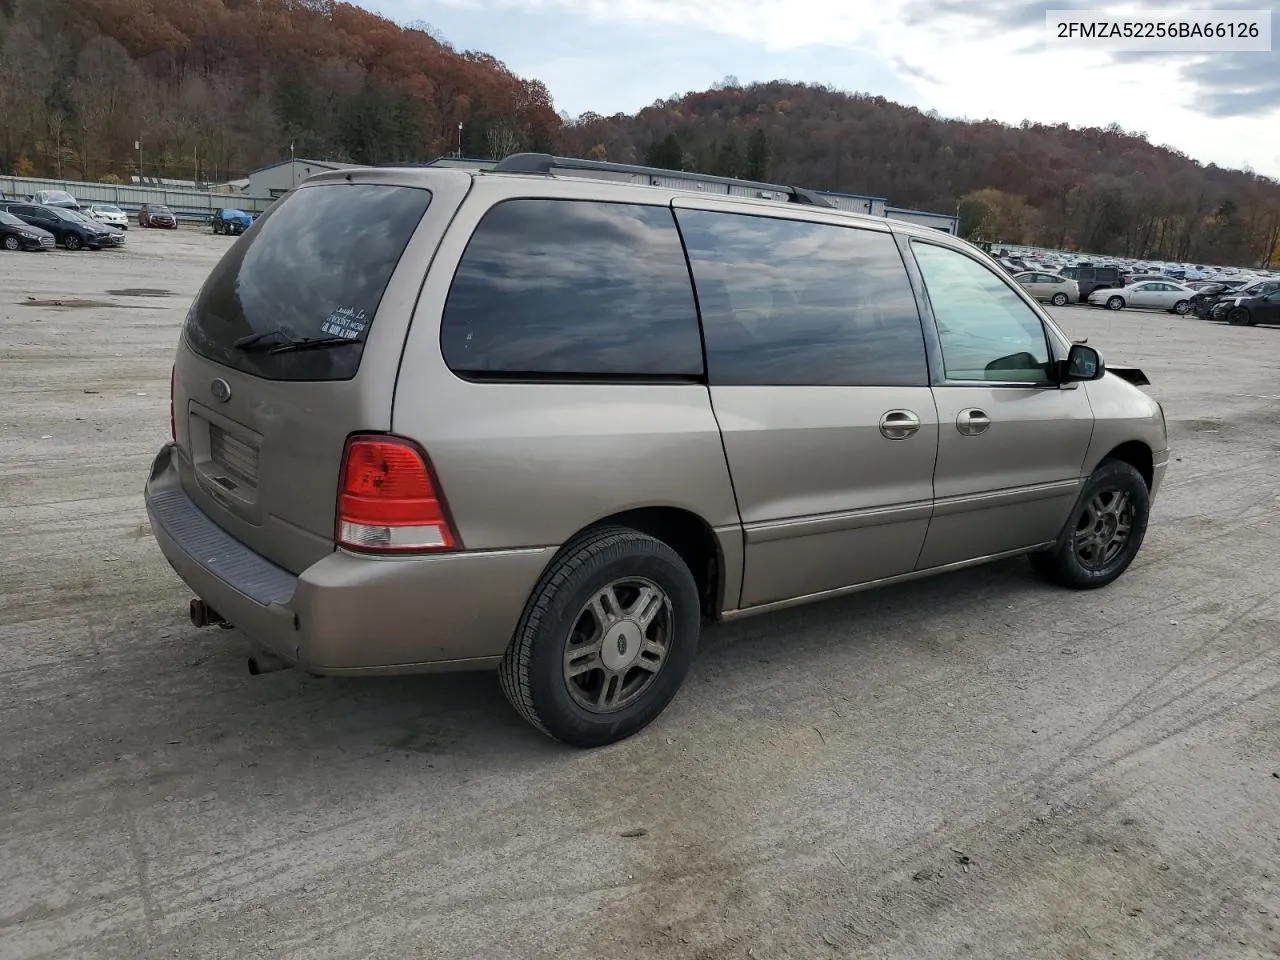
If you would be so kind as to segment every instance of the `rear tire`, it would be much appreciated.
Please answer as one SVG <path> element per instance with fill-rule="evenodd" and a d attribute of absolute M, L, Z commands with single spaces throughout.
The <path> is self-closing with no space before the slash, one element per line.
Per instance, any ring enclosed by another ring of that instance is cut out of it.
<path fill-rule="evenodd" d="M 1060 292 L 1053 295 L 1050 302 L 1055 306 L 1061 307 L 1067 305 L 1069 298 L 1065 293 Z"/>
<path fill-rule="evenodd" d="M 1106 302 L 1106 306 L 1109 310 L 1118 311 L 1124 308 L 1125 302 L 1123 298 L 1119 296 L 1110 296 Z"/>
<path fill-rule="evenodd" d="M 572 746 L 595 747 L 620 741 L 642 730 L 664 710 L 680 688 L 694 658 L 700 629 L 701 613 L 697 584 L 687 565 L 671 547 L 655 538 L 626 527 L 612 526 L 591 531 L 565 545 L 536 584 L 499 671 L 502 688 L 509 701 L 528 722 L 548 735 Z"/>
<path fill-rule="evenodd" d="M 1137 555 L 1146 534 L 1150 502 L 1149 490 L 1141 474 L 1130 464 L 1117 460 L 1104 460 L 1087 481 L 1054 547 L 1048 551 L 1030 555 L 1030 560 L 1035 571 L 1049 581 L 1073 589 L 1092 589 L 1108 585 L 1122 574 Z"/>
<path fill-rule="evenodd" d="M 1186 300 L 1181 300 L 1174 304 L 1173 312 L 1180 316 L 1186 315 L 1190 309 L 1190 303 Z"/>

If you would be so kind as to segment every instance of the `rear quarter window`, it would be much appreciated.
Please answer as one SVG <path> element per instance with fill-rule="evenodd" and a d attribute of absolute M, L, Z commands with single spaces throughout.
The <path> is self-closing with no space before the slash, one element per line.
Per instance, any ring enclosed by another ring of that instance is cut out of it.
<path fill-rule="evenodd" d="M 455 273 L 441 322 L 441 352 L 451 370 L 466 379 L 661 379 L 702 377 L 704 364 L 693 291 L 678 232 L 670 207 L 574 200 L 523 198 L 504 201 L 489 209 L 475 230 Z"/>
<path fill-rule="evenodd" d="M 270 380 L 334 380 L 351 378 L 358 370 L 363 347 L 390 278 L 431 200 L 429 190 L 382 184 L 333 183 L 301 188 L 275 204 L 231 247 L 211 273 L 189 312 L 185 335 L 192 350 L 214 361 Z M 271 351 L 291 340 L 333 338 L 341 342 L 311 349 Z M 266 335 L 251 350 L 236 346 L 237 342 L 259 334 Z"/>

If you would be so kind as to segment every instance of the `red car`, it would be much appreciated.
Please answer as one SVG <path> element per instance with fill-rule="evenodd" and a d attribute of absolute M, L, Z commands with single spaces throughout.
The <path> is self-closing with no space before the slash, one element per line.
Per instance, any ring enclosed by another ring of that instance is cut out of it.
<path fill-rule="evenodd" d="M 152 227 L 168 229 L 177 229 L 176 215 L 166 206 L 157 204 L 143 204 L 139 211 L 138 217 L 139 227 Z"/>

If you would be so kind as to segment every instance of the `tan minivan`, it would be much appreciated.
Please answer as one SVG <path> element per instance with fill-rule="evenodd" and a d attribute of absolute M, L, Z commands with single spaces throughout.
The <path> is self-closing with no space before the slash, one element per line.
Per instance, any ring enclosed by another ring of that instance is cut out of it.
<path fill-rule="evenodd" d="M 668 705 L 691 666 L 701 625 L 1024 553 L 1044 576 L 1076 589 L 1109 584 L 1137 554 L 1168 457 L 1164 417 L 1136 370 L 1108 371 L 1094 348 L 1072 344 L 1010 276 L 972 246 L 929 228 L 837 211 L 805 191 L 536 155 L 517 155 L 488 172 L 428 168 L 347 170 L 316 176 L 278 202 L 232 245 L 205 281 L 186 318 L 172 381 L 172 441 L 158 453 L 145 488 L 148 512 L 162 552 L 194 593 L 193 621 L 236 626 L 252 643 L 251 671 L 293 664 L 320 676 L 498 668 L 508 698 L 535 727 L 572 745 L 603 745 L 639 731 Z"/>

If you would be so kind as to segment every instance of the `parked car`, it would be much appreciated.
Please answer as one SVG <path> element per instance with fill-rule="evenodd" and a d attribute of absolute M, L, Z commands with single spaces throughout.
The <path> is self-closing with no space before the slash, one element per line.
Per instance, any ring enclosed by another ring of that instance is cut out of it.
<path fill-rule="evenodd" d="M 1149 281 L 1163 281 L 1167 279 L 1163 274 L 1146 272 L 1123 274 L 1121 286 L 1130 286 L 1137 283 Z"/>
<path fill-rule="evenodd" d="M 1107 585 L 1136 557 L 1169 455 L 1162 408 L 1086 345 L 1073 343 L 989 256 L 938 230 L 797 203 L 705 196 L 691 189 L 530 174 L 551 159 L 516 155 L 485 174 L 424 168 L 316 175 L 274 206 L 213 268 L 187 315 L 172 377 L 172 436 L 149 469 L 144 496 L 159 549 L 194 592 L 193 622 L 235 624 L 252 642 L 251 672 L 295 664 L 321 676 L 497 667 L 507 698 L 537 729 L 577 746 L 603 745 L 636 733 L 664 710 L 691 668 L 701 625 L 1024 553 L 1044 576 L 1074 589 Z"/>
<path fill-rule="evenodd" d="M 1252 298 L 1267 295 L 1280 289 L 1280 280 L 1255 280 L 1250 283 L 1235 290 L 1225 289 L 1206 298 L 1195 306 L 1197 317 L 1225 322 L 1227 311 L 1236 298 Z"/>
<path fill-rule="evenodd" d="M 1102 306 L 1114 311 L 1130 308 L 1147 309 L 1162 309 L 1182 316 L 1189 311 L 1195 291 L 1184 285 L 1167 280 L 1163 281 L 1144 281 L 1119 289 L 1105 288 L 1097 289 L 1088 296 L 1089 305 Z"/>
<path fill-rule="evenodd" d="M 177 220 L 175 215 L 166 205 L 152 204 L 143 204 L 139 210 L 138 219 L 140 227 L 152 227 L 168 229 L 177 229 Z"/>
<path fill-rule="evenodd" d="M 114 204 L 94 203 L 89 206 L 86 212 L 89 217 L 107 225 L 120 228 L 122 230 L 128 230 L 129 224 L 128 217 L 124 210 Z"/>
<path fill-rule="evenodd" d="M 1246 292 L 1237 292 L 1234 297 L 1225 298 L 1213 307 L 1213 318 L 1223 320 L 1232 325 L 1254 326 L 1259 323 L 1268 324 L 1280 322 L 1280 283 L 1268 282 Z"/>
<path fill-rule="evenodd" d="M 63 190 L 45 190 L 36 192 L 27 198 L 31 202 L 43 206 L 56 207 L 79 211 L 82 207 L 72 194 Z"/>
<path fill-rule="evenodd" d="M 239 209 L 223 208 L 215 211 L 212 217 L 212 229 L 215 234 L 221 234 L 238 235 L 248 229 L 253 224 L 253 218 L 247 213 Z"/>
<path fill-rule="evenodd" d="M 58 207 L 48 207 L 22 202 L 0 204 L 1 208 L 24 222 L 52 233 L 58 243 L 70 251 L 120 246 L 124 243 L 124 234 L 97 222 L 75 211 Z"/>
<path fill-rule="evenodd" d="M 1104 289 L 1119 288 L 1123 286 L 1123 272 L 1116 266 L 1098 266 L 1091 263 L 1081 263 L 1061 270 L 1061 274 L 1076 281 L 1079 289 L 1079 300 L 1084 302 L 1095 290 Z"/>
<path fill-rule="evenodd" d="M 45 229 L 29 224 L 8 212 L 0 210 L 0 246 L 9 251 L 25 250 L 29 251 L 54 249 L 56 241 L 54 235 Z"/>
<path fill-rule="evenodd" d="M 1057 306 L 1062 306 L 1079 300 L 1079 290 L 1077 282 L 1061 275 L 1042 272 L 1025 272 L 1015 275 L 1014 279 L 1036 299 L 1050 302 Z"/>

